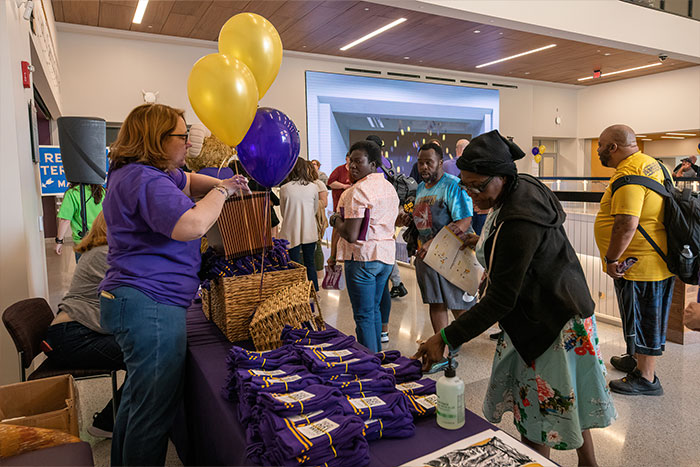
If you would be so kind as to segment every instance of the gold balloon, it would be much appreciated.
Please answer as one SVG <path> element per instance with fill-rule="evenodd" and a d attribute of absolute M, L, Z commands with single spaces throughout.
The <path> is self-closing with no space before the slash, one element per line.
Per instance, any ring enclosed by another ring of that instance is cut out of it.
<path fill-rule="evenodd" d="M 541 154 L 538 154 L 534 156 L 534 158 L 535 162 L 539 164 L 541 162 L 542 158 Z"/>
<path fill-rule="evenodd" d="M 207 55 L 199 59 L 193 66 L 188 79 L 187 86 L 188 97 L 195 112 L 201 121 L 212 133 L 229 146 L 236 146 L 242 141 L 253 121 L 257 110 L 258 92 L 254 76 L 245 64 L 235 58 L 218 53 Z"/>
<path fill-rule="evenodd" d="M 230 18 L 221 29 L 218 40 L 219 52 L 238 59 L 247 65 L 256 79 L 258 90 L 258 99 L 262 98 L 276 78 L 281 64 L 283 51 L 281 39 L 276 29 L 268 20 L 261 16 L 253 13 L 241 13 Z"/>
<path fill-rule="evenodd" d="M 540 145 L 539 148 L 539 152 L 540 154 L 544 154 L 546 151 L 546 146 L 544 145 Z"/>

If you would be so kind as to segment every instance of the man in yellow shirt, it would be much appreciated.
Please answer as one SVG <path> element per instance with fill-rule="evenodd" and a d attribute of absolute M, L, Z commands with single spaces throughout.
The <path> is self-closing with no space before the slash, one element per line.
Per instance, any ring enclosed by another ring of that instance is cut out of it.
<path fill-rule="evenodd" d="M 628 373 L 626 377 L 609 382 L 612 392 L 631 395 L 663 395 L 663 389 L 655 372 L 656 357 L 661 355 L 664 349 L 668 316 L 675 278 L 668 269 L 663 259 L 637 229 L 639 224 L 663 251 L 667 251 L 666 231 L 663 224 L 664 210 L 663 197 L 642 185 L 628 184 L 620 187 L 613 196 L 611 186 L 613 181 L 627 175 L 641 175 L 663 183 L 664 175 L 658 162 L 638 149 L 634 131 L 626 125 L 615 125 L 605 129 L 600 135 L 598 153 L 602 165 L 616 169 L 601 200 L 594 228 L 596 242 L 603 260 L 605 272 L 614 279 L 616 293 L 620 310 L 627 349 L 626 355 L 611 357 L 611 364 L 616 368 Z M 625 272 L 620 272 L 621 263 L 629 257 L 637 257 L 637 262 Z"/>

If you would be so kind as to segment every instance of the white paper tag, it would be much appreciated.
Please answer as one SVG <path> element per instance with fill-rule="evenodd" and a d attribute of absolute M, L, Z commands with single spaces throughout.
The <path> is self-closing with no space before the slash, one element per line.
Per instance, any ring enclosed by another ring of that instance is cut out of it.
<path fill-rule="evenodd" d="M 331 343 L 325 342 L 327 343 L 313 344 L 305 345 L 302 347 L 309 348 L 324 348 L 332 345 Z"/>
<path fill-rule="evenodd" d="M 285 418 L 288 420 L 292 423 L 295 424 L 301 421 L 306 421 L 311 418 L 315 417 L 323 413 L 323 410 L 319 410 L 311 413 L 307 415 L 297 415 Z"/>
<path fill-rule="evenodd" d="M 366 427 L 370 425 L 378 422 L 380 420 L 376 419 L 370 419 L 364 422 Z"/>
<path fill-rule="evenodd" d="M 429 409 L 433 408 L 437 406 L 437 396 L 436 394 L 433 394 L 423 397 L 416 398 L 415 401 L 427 409 Z"/>
<path fill-rule="evenodd" d="M 408 382 L 404 383 L 396 384 L 395 387 L 398 390 L 402 391 L 406 391 L 414 389 L 422 388 L 423 386 L 422 384 L 414 382 Z"/>
<path fill-rule="evenodd" d="M 343 365 L 360 361 L 358 358 L 354 358 L 349 360 L 340 362 L 329 362 L 331 366 L 332 365 Z"/>
<path fill-rule="evenodd" d="M 272 397 L 281 402 L 288 403 L 292 403 L 304 401 L 315 397 L 315 395 L 311 393 L 301 390 L 303 391 L 298 391 L 293 393 L 283 394 L 272 394 Z"/>
<path fill-rule="evenodd" d="M 389 363 L 381 365 L 384 368 L 395 368 L 400 366 L 399 364 L 393 363 Z"/>
<path fill-rule="evenodd" d="M 279 370 L 273 370 L 269 371 L 265 370 L 251 370 L 254 375 L 259 376 L 274 376 L 285 375 L 286 373 L 285 371 L 281 370 L 277 369 Z"/>
<path fill-rule="evenodd" d="M 298 375 L 290 375 L 292 376 L 288 376 L 281 378 L 271 378 L 272 382 L 279 382 L 277 381 L 286 382 L 291 382 L 296 381 L 302 379 L 302 377 Z"/>
<path fill-rule="evenodd" d="M 357 409 L 361 409 L 374 407 L 386 405 L 386 403 L 379 397 L 374 396 L 372 397 L 361 398 L 353 399 L 349 399 L 349 403 Z"/>
<path fill-rule="evenodd" d="M 349 350 L 345 349 L 341 350 L 333 351 L 321 351 L 320 353 L 327 357 L 338 357 L 338 358 L 346 356 L 353 355 L 353 352 Z"/>
<path fill-rule="evenodd" d="M 298 431 L 308 438 L 311 439 L 323 436 L 339 427 L 339 425 L 328 418 L 323 419 L 318 421 L 311 424 L 296 428 Z"/>

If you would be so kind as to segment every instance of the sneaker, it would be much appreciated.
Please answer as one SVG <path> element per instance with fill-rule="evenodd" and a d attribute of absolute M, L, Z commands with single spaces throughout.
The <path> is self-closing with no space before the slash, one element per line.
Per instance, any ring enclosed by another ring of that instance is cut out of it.
<path fill-rule="evenodd" d="M 95 413 L 93 416 L 93 423 L 87 428 L 87 432 L 94 437 L 99 438 L 112 438 L 113 422 L 110 415 L 110 417 L 108 421 L 105 416 L 103 416 L 99 413 Z"/>
<path fill-rule="evenodd" d="M 611 357 L 610 362 L 613 367 L 618 370 L 627 373 L 632 373 L 637 366 L 636 358 L 628 354 L 624 354 L 620 356 L 615 356 Z"/>
<path fill-rule="evenodd" d="M 381 343 L 388 343 L 389 341 L 389 337 L 388 332 L 381 332 L 381 339 L 380 337 Z"/>
<path fill-rule="evenodd" d="M 610 381 L 609 386 L 611 391 L 619 394 L 630 395 L 646 395 L 659 396 L 664 394 L 663 389 L 657 376 L 654 376 L 654 381 L 650 382 L 642 377 L 641 373 L 637 368 L 626 376 L 620 379 Z"/>
<path fill-rule="evenodd" d="M 428 370 L 423 373 L 427 374 L 433 374 L 446 369 L 448 365 L 448 360 L 447 358 L 443 358 L 443 359 L 436 363 L 432 365 L 432 367 Z M 459 366 L 459 362 L 455 360 L 453 360 L 453 364 L 452 364 L 455 369 Z"/>
<path fill-rule="evenodd" d="M 409 293 L 408 292 L 403 283 L 401 283 L 397 286 L 395 286 L 391 288 L 390 294 L 391 298 L 400 298 L 405 296 Z"/>
<path fill-rule="evenodd" d="M 494 340 L 496 341 L 500 339 L 503 333 L 503 331 L 498 331 L 500 332 L 493 333 L 489 335 L 489 339 Z"/>

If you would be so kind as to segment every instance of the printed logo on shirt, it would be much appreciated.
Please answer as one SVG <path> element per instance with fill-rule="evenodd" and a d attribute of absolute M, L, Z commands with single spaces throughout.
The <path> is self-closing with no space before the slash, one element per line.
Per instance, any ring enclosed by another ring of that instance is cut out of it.
<path fill-rule="evenodd" d="M 298 415 L 287 417 L 285 418 L 293 424 L 295 424 L 301 421 L 306 421 L 323 413 L 323 410 L 319 410 L 311 413 L 307 415 Z"/>
<path fill-rule="evenodd" d="M 345 349 L 344 350 L 332 351 L 321 351 L 320 353 L 326 357 L 338 357 L 338 358 L 347 356 L 352 355 L 353 355 L 353 352 L 349 350 Z"/>
<path fill-rule="evenodd" d="M 396 384 L 395 387 L 397 390 L 404 391 L 408 391 L 414 389 L 422 388 L 423 386 L 422 384 L 414 382 L 408 382 L 404 383 Z"/>
<path fill-rule="evenodd" d="M 380 397 L 373 396 L 373 397 L 353 399 L 349 399 L 349 403 L 354 407 L 359 410 L 366 408 L 369 408 L 386 405 L 386 404 Z"/>
<path fill-rule="evenodd" d="M 644 175 L 651 177 L 659 171 L 660 169 L 659 165 L 655 162 L 654 162 L 644 166 L 643 171 Z"/>
<path fill-rule="evenodd" d="M 389 363 L 381 365 L 384 368 L 395 368 L 400 366 L 399 364 L 393 363 Z"/>
<path fill-rule="evenodd" d="M 339 427 L 340 425 L 327 418 L 323 419 L 308 425 L 296 428 L 298 431 L 308 438 L 311 439 L 323 436 Z"/>
<path fill-rule="evenodd" d="M 292 403 L 304 401 L 315 397 L 315 395 L 311 393 L 301 390 L 303 391 L 298 391 L 293 393 L 283 394 L 270 394 L 273 398 L 281 402 L 288 403 Z"/>
<path fill-rule="evenodd" d="M 286 373 L 285 371 L 281 370 L 277 369 L 279 370 L 273 370 L 269 371 L 265 370 L 251 370 L 254 375 L 257 376 L 276 376 L 285 375 Z"/>
<path fill-rule="evenodd" d="M 436 394 L 432 394 L 424 397 L 419 397 L 415 399 L 416 402 L 427 409 L 435 408 L 437 405 L 437 396 Z"/>

